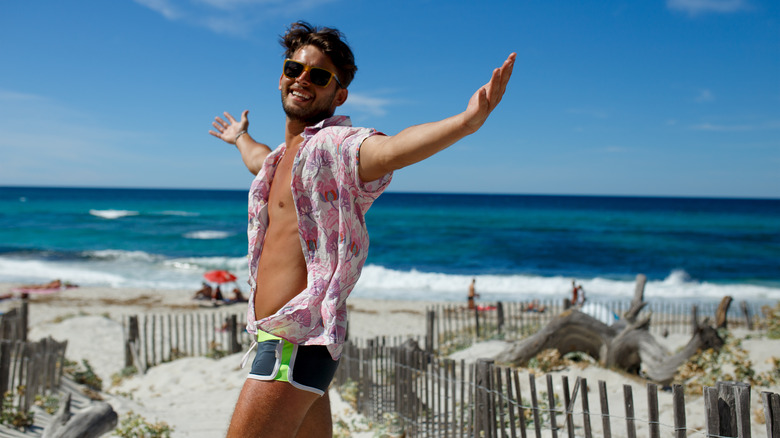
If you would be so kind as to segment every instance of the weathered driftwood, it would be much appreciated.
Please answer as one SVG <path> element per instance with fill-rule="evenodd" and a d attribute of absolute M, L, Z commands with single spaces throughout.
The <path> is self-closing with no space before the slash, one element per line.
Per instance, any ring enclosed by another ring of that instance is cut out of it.
<path fill-rule="evenodd" d="M 722 328 L 727 328 L 727 316 L 728 310 L 733 300 L 733 298 L 729 296 L 725 296 L 721 301 L 718 307 L 716 312 L 716 316 L 715 327 L 719 329 Z"/>
<path fill-rule="evenodd" d="M 628 311 L 614 325 L 607 325 L 593 317 L 576 309 L 569 309 L 552 320 L 542 329 L 530 337 L 511 343 L 505 350 L 495 357 L 496 361 L 522 365 L 541 352 L 548 349 L 556 349 L 562 355 L 576 351 L 586 353 L 598 361 L 602 366 L 619 368 L 637 374 L 642 368 L 647 378 L 662 384 L 668 384 L 672 380 L 677 369 L 699 350 L 709 348 L 719 348 L 724 344 L 716 330 L 708 325 L 708 321 L 699 322 L 695 312 L 693 316 L 694 334 L 685 349 L 673 355 L 649 333 L 651 315 L 638 316 L 646 304 L 643 299 L 643 294 L 646 277 L 640 274 L 637 278 L 634 298 Z"/>
<path fill-rule="evenodd" d="M 117 413 L 113 409 L 109 403 L 99 402 L 73 415 L 70 410 L 71 397 L 69 393 L 50 424 L 44 431 L 41 438 L 97 438 L 111 431 L 116 427 L 118 419 Z"/>

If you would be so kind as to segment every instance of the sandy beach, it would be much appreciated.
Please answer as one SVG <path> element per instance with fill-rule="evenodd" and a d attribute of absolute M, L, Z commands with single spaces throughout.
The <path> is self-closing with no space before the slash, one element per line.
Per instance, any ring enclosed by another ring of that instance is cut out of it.
<path fill-rule="evenodd" d="M 239 368 L 242 352 L 218 359 L 200 357 L 179 359 L 150 368 L 146 374 L 125 378 L 116 386 L 111 385 L 111 376 L 120 372 L 124 365 L 122 317 L 147 313 L 208 311 L 191 299 L 192 291 L 182 291 L 80 287 L 50 294 L 32 294 L 30 300 L 30 341 L 50 336 L 61 341 L 68 340 L 66 357 L 73 361 L 87 360 L 104 382 L 105 398 L 122 417 L 132 410 L 152 422 L 163 421 L 174 427 L 173 437 L 214 437 L 223 436 L 229 422 L 233 407 L 247 372 Z M 371 338 L 377 336 L 423 336 L 425 332 L 425 317 L 426 302 L 350 299 L 350 331 L 355 338 Z M 635 387 L 636 409 L 639 417 L 645 410 L 644 383 L 641 379 L 592 365 L 583 367 L 579 365 L 552 372 L 555 376 L 566 373 L 570 380 L 582 375 L 593 385 L 599 380 L 607 380 L 617 411 L 621 411 L 622 386 L 627 383 Z M 780 356 L 780 341 L 754 337 L 741 343 L 757 372 L 772 371 L 772 356 Z M 360 416 L 331 389 L 334 421 L 352 425 L 352 431 L 342 436 L 371 437 L 375 434 L 368 429 L 367 421 Z M 472 362 L 481 357 L 491 357 L 505 346 L 500 340 L 476 345 L 456 353 L 451 357 Z M 686 399 L 688 427 L 704 427 L 703 402 L 690 397 Z M 671 335 L 663 341 L 672 351 L 688 342 L 688 335 Z M 760 390 L 780 391 L 780 385 L 768 388 L 753 388 L 751 397 L 755 410 L 760 410 Z M 662 392 L 659 397 L 662 413 L 671 408 L 671 398 Z M 18 305 L 18 299 L 0 300 L 0 312 Z M 754 436 L 765 436 L 764 425 L 754 420 Z M 9 293 L 15 285 L 1 284 L 0 295 Z M 735 337 L 745 337 L 748 332 L 734 332 Z"/>

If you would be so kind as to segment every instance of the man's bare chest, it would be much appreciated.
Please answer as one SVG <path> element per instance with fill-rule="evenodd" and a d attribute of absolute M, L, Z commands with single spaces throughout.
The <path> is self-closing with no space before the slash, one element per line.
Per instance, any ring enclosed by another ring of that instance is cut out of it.
<path fill-rule="evenodd" d="M 269 218 L 282 215 L 283 216 L 289 214 L 288 211 L 294 211 L 294 202 L 291 188 L 292 170 L 294 158 L 294 154 L 288 152 L 281 159 L 275 171 L 270 187 L 268 203 L 269 211 Z"/>

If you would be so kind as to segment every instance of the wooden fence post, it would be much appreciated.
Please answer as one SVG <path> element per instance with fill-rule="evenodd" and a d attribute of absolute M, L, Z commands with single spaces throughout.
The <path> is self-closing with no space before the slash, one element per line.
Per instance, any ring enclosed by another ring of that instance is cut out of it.
<path fill-rule="evenodd" d="M 0 397 L 9 390 L 9 380 L 11 365 L 11 361 L 12 341 L 0 341 Z M 2 403 L 0 403 L 0 411 L 2 411 Z"/>
<path fill-rule="evenodd" d="M 241 346 L 238 340 L 238 328 L 237 315 L 234 314 L 229 316 L 226 320 L 227 329 L 229 338 L 230 350 L 231 353 L 236 353 L 241 351 Z"/>
<path fill-rule="evenodd" d="M 505 321 L 504 307 L 502 302 L 498 301 L 496 305 L 497 322 L 497 326 L 498 334 L 501 335 Z"/>
<path fill-rule="evenodd" d="M 762 394 L 762 398 L 764 406 L 765 421 L 767 433 L 767 438 L 775 438 L 780 437 L 780 395 L 771 392 L 763 391 Z"/>
<path fill-rule="evenodd" d="M 557 438 L 557 428 L 556 410 L 554 388 L 551 374 L 546 374 L 545 378 L 546 378 L 548 405 L 550 420 L 551 433 L 553 438 Z"/>
<path fill-rule="evenodd" d="M 660 428 L 657 385 L 653 383 L 647 383 L 646 387 L 647 393 L 648 420 L 649 432 L 650 438 L 660 438 Z"/>
<path fill-rule="evenodd" d="M 476 333 L 475 339 L 479 339 L 480 337 L 480 329 L 479 312 L 478 307 L 475 306 L 474 310 L 475 326 L 475 335 Z"/>
<path fill-rule="evenodd" d="M 479 437 L 481 432 L 486 437 L 490 438 L 492 429 L 491 425 L 495 420 L 495 413 L 491 411 L 490 406 L 491 393 L 492 389 L 491 384 L 491 379 L 492 369 L 494 361 L 487 359 L 478 359 L 476 365 L 475 429 L 473 434 Z"/>
<path fill-rule="evenodd" d="M 743 385 L 733 387 L 733 394 L 735 398 L 736 426 L 737 436 L 740 438 L 751 438 L 750 401 L 750 385 Z"/>
<path fill-rule="evenodd" d="M 22 297 L 22 302 L 20 314 L 20 320 L 19 325 L 20 335 L 19 339 L 24 342 L 28 341 L 27 340 L 27 336 L 29 316 L 29 294 L 23 292 Z"/>
<path fill-rule="evenodd" d="M 134 365 L 138 366 L 140 364 L 134 364 L 134 357 L 131 345 L 135 343 L 136 345 L 139 337 L 139 332 L 138 317 L 134 315 L 128 318 L 127 337 L 125 341 L 125 367 L 129 367 Z"/>
<path fill-rule="evenodd" d="M 674 416 L 675 438 L 684 438 L 687 436 L 686 429 L 686 418 L 684 400 L 684 393 L 682 385 L 676 384 L 673 387 L 673 404 Z"/>
<path fill-rule="evenodd" d="M 588 395 L 588 386 L 586 378 L 578 378 L 581 382 L 581 404 L 583 412 L 583 428 L 584 434 L 586 438 L 591 438 L 591 428 L 590 413 Z"/>
<path fill-rule="evenodd" d="M 604 438 L 611 438 L 611 426 L 609 409 L 608 398 L 607 393 L 606 382 L 602 380 L 598 381 L 599 387 L 599 393 L 601 409 L 602 420 L 603 434 Z"/>
<path fill-rule="evenodd" d="M 425 352 L 429 354 L 433 354 L 434 350 L 434 332 L 436 317 L 436 313 L 433 309 L 426 312 L 426 327 L 425 348 Z"/>
<path fill-rule="evenodd" d="M 746 302 L 747 301 L 741 301 L 740 306 L 746 322 L 746 326 L 748 330 L 752 330 L 754 329 L 753 324 L 753 322 L 750 315 L 749 308 Z"/>
<path fill-rule="evenodd" d="M 636 438 L 635 416 L 634 407 L 633 394 L 631 385 L 623 385 L 624 395 L 625 412 L 626 418 L 627 436 L 630 438 Z"/>
<path fill-rule="evenodd" d="M 750 421 L 749 398 L 749 384 L 738 382 L 730 382 L 718 381 L 715 388 L 705 386 L 705 403 L 707 410 L 707 432 L 709 436 L 732 437 L 743 437 L 744 431 L 738 435 L 738 424 L 749 425 Z M 740 407 L 744 409 L 738 413 L 735 391 L 740 390 Z"/>

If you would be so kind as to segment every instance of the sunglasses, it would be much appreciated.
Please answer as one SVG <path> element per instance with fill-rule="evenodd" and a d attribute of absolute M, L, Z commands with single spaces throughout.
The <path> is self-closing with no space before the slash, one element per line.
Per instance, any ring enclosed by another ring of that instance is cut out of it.
<path fill-rule="evenodd" d="M 335 79 L 339 87 L 344 88 L 336 76 L 336 75 L 325 69 L 318 67 L 313 67 L 291 59 L 287 59 L 284 63 L 283 68 L 283 75 L 291 79 L 294 79 L 300 76 L 304 71 L 308 71 L 310 82 L 321 87 L 327 87 L 330 83 L 331 79 Z"/>

